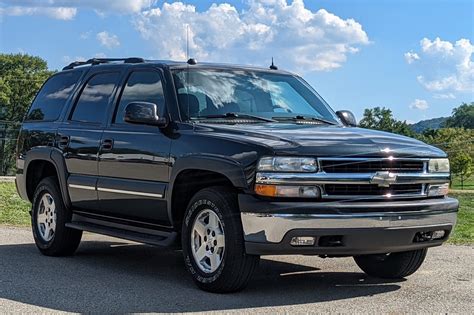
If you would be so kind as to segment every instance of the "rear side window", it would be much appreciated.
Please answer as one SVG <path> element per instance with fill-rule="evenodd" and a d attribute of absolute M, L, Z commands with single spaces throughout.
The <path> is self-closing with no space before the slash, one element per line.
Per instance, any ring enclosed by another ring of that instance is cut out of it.
<path fill-rule="evenodd" d="M 71 120 L 83 122 L 98 123 L 104 122 L 106 117 L 107 107 L 112 96 L 115 86 L 119 79 L 120 75 L 119 73 L 101 73 L 95 75 L 89 79 L 80 96 L 77 102 L 71 117 Z"/>
<path fill-rule="evenodd" d="M 63 108 L 75 87 L 81 75 L 80 71 L 70 72 L 60 73 L 51 77 L 44 85 L 35 99 L 27 115 L 26 120 L 47 121 L 52 121 L 57 120 Z"/>
<path fill-rule="evenodd" d="M 158 115 L 162 115 L 164 111 L 164 106 L 165 102 L 163 88 L 160 75 L 155 71 L 134 71 L 129 77 L 125 86 L 116 112 L 115 123 L 124 123 L 124 115 L 126 106 L 130 103 L 139 101 L 142 102 L 147 102 L 156 104 L 158 108 Z"/>

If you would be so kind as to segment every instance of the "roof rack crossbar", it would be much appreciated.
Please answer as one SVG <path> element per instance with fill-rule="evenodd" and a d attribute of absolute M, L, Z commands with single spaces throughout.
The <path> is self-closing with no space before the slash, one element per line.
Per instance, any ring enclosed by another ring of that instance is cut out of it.
<path fill-rule="evenodd" d="M 111 62 L 122 61 L 125 63 L 143 63 L 144 59 L 143 58 L 135 57 L 130 57 L 128 58 L 93 58 L 86 61 L 76 61 L 71 63 L 63 68 L 63 70 L 68 70 L 73 69 L 78 66 L 87 65 L 95 65 L 103 63 L 107 63 Z"/>

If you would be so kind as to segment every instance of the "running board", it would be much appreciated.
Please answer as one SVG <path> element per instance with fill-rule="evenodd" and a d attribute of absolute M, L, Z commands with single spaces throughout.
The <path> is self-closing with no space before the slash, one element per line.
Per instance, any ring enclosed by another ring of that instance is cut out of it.
<path fill-rule="evenodd" d="M 66 223 L 66 227 L 79 230 L 95 233 L 128 240 L 152 245 L 168 247 L 174 245 L 177 238 L 177 232 L 171 232 L 161 233 L 161 235 L 155 235 L 143 233 L 111 227 L 101 225 L 87 222 L 72 222 L 70 223 Z"/>

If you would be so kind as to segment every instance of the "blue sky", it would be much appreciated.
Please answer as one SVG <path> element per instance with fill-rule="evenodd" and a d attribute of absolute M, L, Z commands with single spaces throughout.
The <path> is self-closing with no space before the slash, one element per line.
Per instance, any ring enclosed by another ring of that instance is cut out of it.
<path fill-rule="evenodd" d="M 474 51 L 474 0 L 428 1 L 344 0 L 304 1 L 300 0 L 190 1 L 119 0 L 85 1 L 63 0 L 0 0 L 0 53 L 26 53 L 40 56 L 47 60 L 50 68 L 59 69 L 71 61 L 98 56 L 116 57 L 123 56 L 139 56 L 156 59 L 185 59 L 186 28 L 189 28 L 191 54 L 199 60 L 251 64 L 268 66 L 273 55 L 278 67 L 300 73 L 335 109 L 350 109 L 360 118 L 365 107 L 384 106 L 391 108 L 397 118 L 413 122 L 423 119 L 449 115 L 460 103 L 474 101 L 474 66 L 472 58 Z"/>

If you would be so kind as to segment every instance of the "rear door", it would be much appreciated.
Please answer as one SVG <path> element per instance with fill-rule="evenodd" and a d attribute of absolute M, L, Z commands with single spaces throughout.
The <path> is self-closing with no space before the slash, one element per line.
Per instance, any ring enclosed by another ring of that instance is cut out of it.
<path fill-rule="evenodd" d="M 102 144 L 99 154 L 99 173 L 98 192 L 101 210 L 107 215 L 135 221 L 144 221 L 161 225 L 169 225 L 165 196 L 167 192 L 169 177 L 170 149 L 171 139 L 163 130 L 155 126 L 135 125 L 124 122 L 124 111 L 127 104 L 136 101 L 152 102 L 158 106 L 160 116 L 167 115 L 162 75 L 160 69 L 147 68 L 130 70 L 125 83 L 121 91 L 112 120 L 102 136 Z"/>
<path fill-rule="evenodd" d="M 97 71 L 90 71 L 70 112 L 58 131 L 58 146 L 63 152 L 68 173 L 68 189 L 71 201 L 74 209 L 95 212 L 99 211 L 98 198 L 96 188 L 98 172 L 98 155 L 101 137 L 107 120 L 107 110 L 112 101 L 120 79 L 120 71 Z"/>

